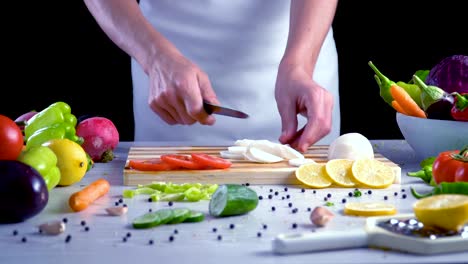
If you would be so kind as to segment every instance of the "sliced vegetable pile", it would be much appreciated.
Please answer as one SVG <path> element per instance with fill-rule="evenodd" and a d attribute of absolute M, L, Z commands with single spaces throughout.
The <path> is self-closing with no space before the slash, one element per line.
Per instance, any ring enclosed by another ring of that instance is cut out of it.
<path fill-rule="evenodd" d="M 158 158 L 154 158 L 145 160 L 129 160 L 128 166 L 132 169 L 143 171 L 157 171 L 180 170 L 194 170 L 217 169 L 225 169 L 230 168 L 232 164 L 229 160 L 212 155 L 207 154 L 203 153 L 193 153 L 189 155 L 181 154 L 168 154 L 162 155 Z"/>
<path fill-rule="evenodd" d="M 253 162 L 264 163 L 274 163 L 286 160 L 304 160 L 304 156 L 299 152 L 288 145 L 272 142 L 268 140 L 260 140 L 242 139 L 235 142 L 233 146 L 228 147 L 228 149 L 220 152 L 221 157 L 237 160 L 244 160 Z"/>
<path fill-rule="evenodd" d="M 468 56 L 462 55 L 454 55 L 444 59 L 431 68 L 431 70 L 420 70 L 416 71 L 408 82 L 394 82 L 379 71 L 372 61 L 367 62 L 375 73 L 374 77 L 380 89 L 380 95 L 384 101 L 400 113 L 410 116 L 433 119 L 464 121 L 468 121 Z"/>
<path fill-rule="evenodd" d="M 190 183 L 179 184 L 162 182 L 153 182 L 146 185 L 139 185 L 134 189 L 128 189 L 123 191 L 123 198 L 131 198 L 137 195 L 149 195 L 149 199 L 153 202 L 162 201 L 189 201 L 194 202 L 202 200 L 209 200 L 218 187 L 218 184 L 212 184 Z"/>
<path fill-rule="evenodd" d="M 204 220 L 205 216 L 203 213 L 185 208 L 164 208 L 153 212 L 149 212 L 142 215 L 136 218 L 132 222 L 132 226 L 137 229 L 143 229 L 155 227 L 160 225 L 169 224 L 175 224 L 193 222 L 200 222 Z"/>

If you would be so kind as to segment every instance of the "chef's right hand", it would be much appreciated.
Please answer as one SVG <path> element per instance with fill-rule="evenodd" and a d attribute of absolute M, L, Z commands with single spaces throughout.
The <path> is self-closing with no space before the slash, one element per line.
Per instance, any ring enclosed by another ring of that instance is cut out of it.
<path fill-rule="evenodd" d="M 171 125 L 181 124 L 186 125 L 190 125 L 197 122 L 204 125 L 214 125 L 215 119 L 212 115 L 208 115 L 204 110 L 202 101 L 204 99 L 210 102 L 218 104 L 219 103 L 213 90 L 207 74 L 201 69 L 177 51 L 160 51 L 157 58 L 150 65 L 147 70 L 150 82 L 148 103 L 151 109 L 162 119 L 167 123 Z"/>

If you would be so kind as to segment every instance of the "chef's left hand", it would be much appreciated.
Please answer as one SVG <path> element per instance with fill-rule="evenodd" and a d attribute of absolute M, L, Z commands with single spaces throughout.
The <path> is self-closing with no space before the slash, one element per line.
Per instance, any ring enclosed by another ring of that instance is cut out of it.
<path fill-rule="evenodd" d="M 289 144 L 294 148 L 301 152 L 305 152 L 309 147 L 324 137 L 331 131 L 332 121 L 333 95 L 313 80 L 310 73 L 303 67 L 295 65 L 283 65 L 279 67 L 275 90 L 275 96 L 279 112 L 282 122 L 282 132 L 279 141 L 283 144 Z M 307 122 L 303 128 L 298 129 L 298 113 L 306 117 Z"/>

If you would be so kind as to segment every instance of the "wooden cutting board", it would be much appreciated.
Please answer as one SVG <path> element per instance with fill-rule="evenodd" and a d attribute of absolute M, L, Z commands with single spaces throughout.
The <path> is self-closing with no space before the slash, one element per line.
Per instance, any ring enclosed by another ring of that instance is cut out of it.
<path fill-rule="evenodd" d="M 238 161 L 232 160 L 232 165 L 229 169 L 217 170 L 185 170 L 163 171 L 141 171 L 130 169 L 128 166 L 129 160 L 143 160 L 152 158 L 156 158 L 164 154 L 179 154 L 202 153 L 219 156 L 219 152 L 223 150 L 227 150 L 227 147 L 207 147 L 203 146 L 173 147 L 150 147 L 139 146 L 130 148 L 129 152 L 123 173 L 123 183 L 127 186 L 135 186 L 139 184 L 148 184 L 155 181 L 178 183 L 212 183 L 221 184 L 225 183 L 252 184 L 278 184 L 299 185 L 300 183 L 295 177 L 294 173 L 297 168 L 289 165 L 287 161 L 265 164 L 246 161 Z M 311 146 L 304 156 L 313 159 L 319 163 L 327 163 L 327 159 L 328 145 Z M 401 168 L 396 164 L 389 160 L 379 153 L 375 153 L 375 158 L 391 166 L 394 170 L 397 177 L 401 177 Z"/>

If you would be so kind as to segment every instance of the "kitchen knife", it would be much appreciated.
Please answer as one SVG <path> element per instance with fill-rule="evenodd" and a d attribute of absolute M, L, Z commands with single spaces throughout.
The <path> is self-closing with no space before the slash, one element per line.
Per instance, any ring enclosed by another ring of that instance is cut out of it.
<path fill-rule="evenodd" d="M 331 250 L 355 248 L 368 247 L 387 249 L 418 254 L 434 254 L 454 252 L 466 252 L 468 249 L 468 225 L 458 233 L 438 234 L 432 234 L 427 236 L 409 235 L 412 230 L 419 232 L 425 229 L 420 229 L 418 221 L 415 220 L 415 216 L 411 214 L 405 214 L 397 216 L 369 217 L 364 228 L 355 230 L 314 232 L 302 233 L 279 234 L 272 242 L 273 252 L 280 254 L 287 254 Z M 398 232 L 391 231 L 381 226 L 392 228 Z"/>
<path fill-rule="evenodd" d="M 237 118 L 241 118 L 244 119 L 249 117 L 249 115 L 243 112 L 225 107 L 223 107 L 218 105 L 212 104 L 204 100 L 203 103 L 204 110 L 209 114 L 215 114 L 228 116 Z"/>

